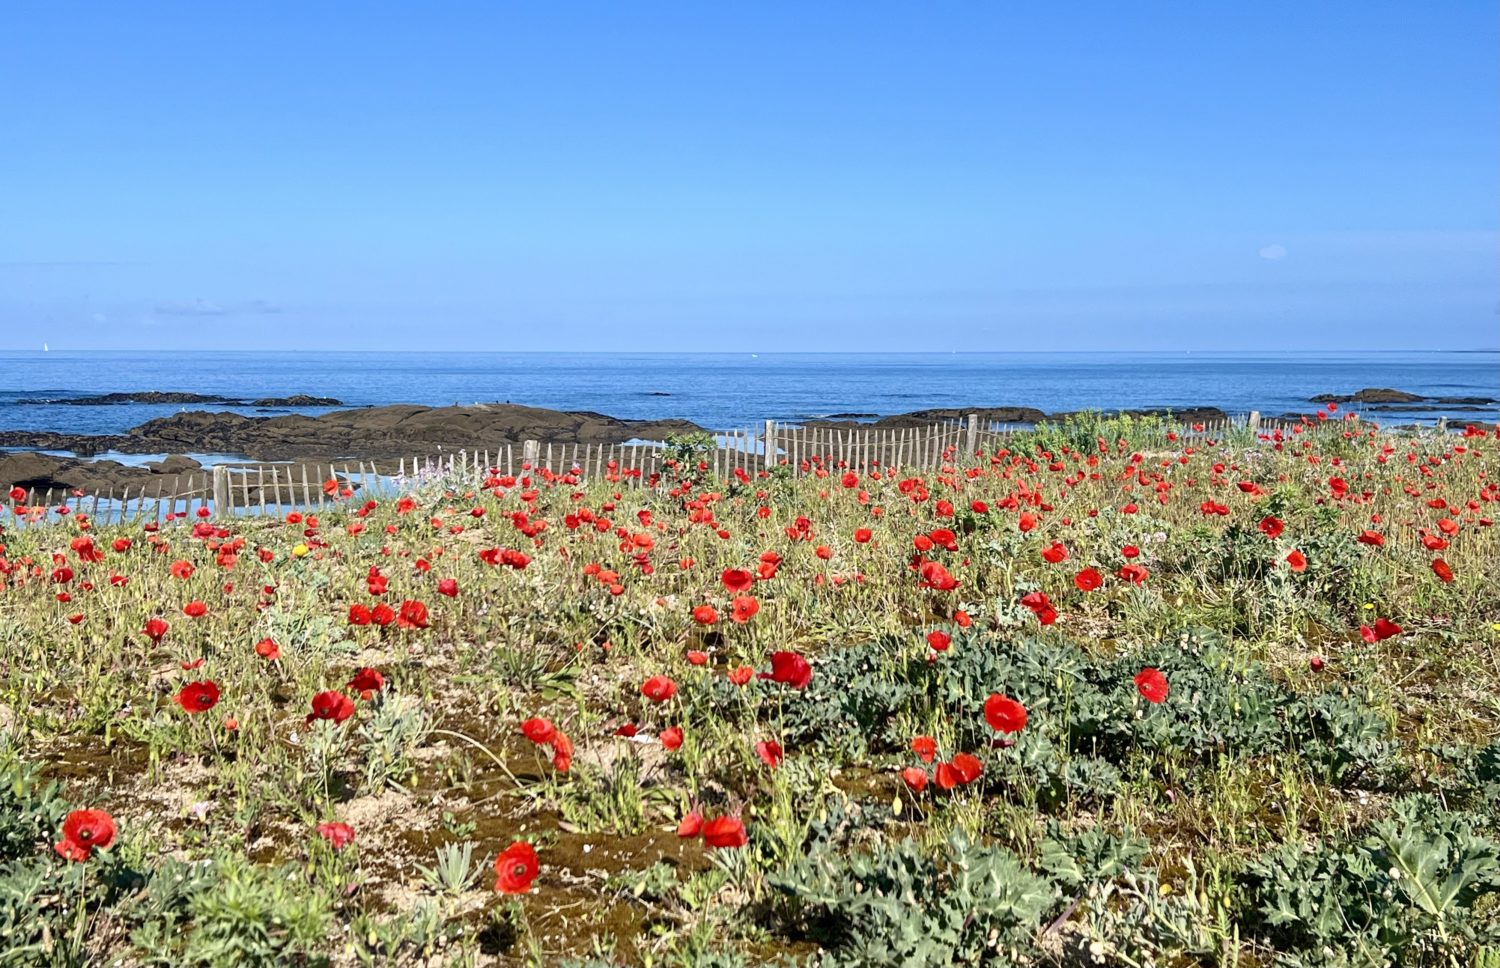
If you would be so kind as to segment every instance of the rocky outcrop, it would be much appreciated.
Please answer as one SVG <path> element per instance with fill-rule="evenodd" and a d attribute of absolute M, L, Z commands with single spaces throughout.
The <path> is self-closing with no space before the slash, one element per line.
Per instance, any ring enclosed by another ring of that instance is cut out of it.
<path fill-rule="evenodd" d="M 66 405 L 89 406 L 139 404 L 166 405 L 206 404 L 284 408 L 342 406 L 342 402 L 334 398 L 312 396 L 301 394 L 285 397 L 271 397 L 254 400 L 183 392 L 161 391 L 119 392 L 75 398 L 39 398 L 21 399 L 15 402 L 22 405 Z"/>
<path fill-rule="evenodd" d="M 21 431 L 0 431 L 0 445 L 68 451 L 87 456 L 109 450 L 136 454 L 194 452 L 212 452 L 242 455 L 254 460 L 333 459 L 355 454 L 362 459 L 393 459 L 448 450 L 482 448 L 533 439 L 560 443 L 620 443 L 636 437 L 659 438 L 703 429 L 683 420 L 624 420 L 592 412 L 563 412 L 506 404 L 436 408 L 406 405 L 335 411 L 315 417 L 300 415 L 253 417 L 230 412 L 195 410 L 149 421 L 121 435 L 97 436 Z"/>
<path fill-rule="evenodd" d="M 1431 397 L 1388 388 L 1366 388 L 1349 395 L 1321 394 L 1308 399 L 1311 403 L 1354 403 L 1388 405 L 1421 403 L 1454 406 L 1482 406 L 1500 403 L 1498 399 L 1486 397 Z M 1421 409 L 1401 406 L 1389 406 L 1385 408 L 1398 410 Z"/>

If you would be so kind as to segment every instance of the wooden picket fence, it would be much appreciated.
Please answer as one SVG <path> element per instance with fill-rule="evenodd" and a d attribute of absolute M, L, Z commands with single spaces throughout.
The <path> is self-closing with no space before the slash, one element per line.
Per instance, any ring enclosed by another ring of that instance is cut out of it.
<path fill-rule="evenodd" d="M 362 499 L 388 498 L 433 477 L 519 476 L 527 472 L 575 473 L 582 480 L 608 480 L 628 487 L 656 483 L 667 469 L 661 444 L 647 442 L 598 445 L 560 444 L 530 440 L 491 448 L 455 451 L 389 461 L 321 462 L 220 466 L 188 476 L 180 487 L 166 494 L 162 485 L 94 493 L 30 491 L 24 499 L 0 506 L 0 521 L 22 526 L 82 514 L 98 523 L 282 516 L 294 509 L 314 509 L 347 503 L 349 493 Z M 969 462 L 1007 446 L 1014 435 L 1035 429 L 1028 425 L 985 425 L 973 413 L 965 420 L 908 428 L 787 426 L 768 420 L 761 426 L 718 433 L 708 472 L 716 479 L 775 472 L 797 477 L 821 471 L 887 469 L 929 470 L 950 462 Z M 1292 422 L 1265 420 L 1253 412 L 1243 417 L 1178 428 L 1183 438 L 1214 439 L 1234 429 L 1249 427 L 1260 433 L 1291 429 Z"/>

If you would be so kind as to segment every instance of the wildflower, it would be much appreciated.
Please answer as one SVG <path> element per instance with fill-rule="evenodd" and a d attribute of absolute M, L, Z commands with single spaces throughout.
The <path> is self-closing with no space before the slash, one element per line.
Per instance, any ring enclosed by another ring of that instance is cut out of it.
<path fill-rule="evenodd" d="M 355 838 L 355 833 L 352 827 L 342 822 L 331 822 L 317 825 L 316 830 L 318 834 L 336 850 L 342 850 L 354 842 Z"/>
<path fill-rule="evenodd" d="M 1140 695 L 1152 704 L 1159 704 L 1167 698 L 1169 691 L 1168 681 L 1161 671 L 1153 667 L 1148 667 L 1143 669 L 1135 675 L 1134 682 Z"/>
<path fill-rule="evenodd" d="M 684 739 L 684 732 L 681 726 L 672 726 L 661 731 L 659 738 L 664 748 L 669 751 L 674 751 L 678 749 L 682 746 Z"/>
<path fill-rule="evenodd" d="M 754 577 L 749 571 L 742 569 L 727 569 L 721 575 L 721 580 L 725 588 L 732 594 L 738 594 L 748 591 L 754 583 Z"/>
<path fill-rule="evenodd" d="M 529 891 L 533 882 L 539 873 L 539 863 L 535 848 L 529 843 L 522 840 L 513 843 L 497 856 L 494 867 L 497 877 L 495 889 L 506 894 L 523 894 Z"/>
<path fill-rule="evenodd" d="M 311 700 L 312 710 L 304 721 L 309 724 L 316 720 L 327 720 L 339 725 L 353 715 L 355 708 L 353 700 L 341 692 L 331 690 L 317 693 Z"/>
<path fill-rule="evenodd" d="M 760 610 L 760 602 L 755 597 L 746 595 L 735 596 L 732 605 L 731 619 L 738 624 L 745 624 Z"/>
<path fill-rule="evenodd" d="M 998 732 L 1009 734 L 1017 732 L 1024 728 L 1027 722 L 1027 712 L 1024 706 L 1015 700 L 997 693 L 991 695 L 984 704 L 984 716 L 991 728 Z"/>
<path fill-rule="evenodd" d="M 81 862 L 88 860 L 95 848 L 106 849 L 113 843 L 117 833 L 115 822 L 108 812 L 96 809 L 81 809 L 70 812 L 64 820 L 61 840 L 54 845 L 55 852 L 67 860 Z"/>
<path fill-rule="evenodd" d="M 1074 580 L 1075 586 L 1081 591 L 1087 592 L 1095 590 L 1101 587 L 1103 583 L 1103 578 L 1097 570 L 1091 567 L 1085 567 L 1076 574 Z"/>
<path fill-rule="evenodd" d="M 908 789 L 915 793 L 921 793 L 925 788 L 928 782 L 928 775 L 924 770 L 914 767 L 907 767 L 901 771 L 901 777 Z"/>
<path fill-rule="evenodd" d="M 358 670 L 352 678 L 346 683 L 346 687 L 358 693 L 368 701 L 374 693 L 383 689 L 385 682 L 383 675 L 374 668 L 365 667 Z"/>
<path fill-rule="evenodd" d="M 255 651 L 258 656 L 268 661 L 277 661 L 281 656 L 279 645 L 270 638 L 265 638 L 258 642 L 255 647 Z"/>
<path fill-rule="evenodd" d="M 780 765 L 784 755 L 782 746 L 777 742 L 768 740 L 757 742 L 754 748 L 757 757 L 769 767 L 773 769 Z"/>
<path fill-rule="evenodd" d="M 809 684 L 812 674 L 812 668 L 805 658 L 795 652 L 779 651 L 771 655 L 771 671 L 767 673 L 760 673 L 759 678 L 789 685 L 796 689 L 803 689 Z"/>
<path fill-rule="evenodd" d="M 644 681 L 641 687 L 641 694 L 652 702 L 661 703 L 669 700 L 677 693 L 677 685 L 670 677 L 660 675 L 651 677 Z"/>
<path fill-rule="evenodd" d="M 540 717 L 533 717 L 523 722 L 520 727 L 523 735 L 537 745 L 546 745 L 552 742 L 556 734 L 556 728 L 550 720 Z"/>
<path fill-rule="evenodd" d="M 936 753 L 936 743 L 930 736 L 917 736 L 911 740 L 911 749 L 923 762 L 932 763 Z"/>
<path fill-rule="evenodd" d="M 748 841 L 746 829 L 742 821 L 738 817 L 721 816 L 705 822 L 701 831 L 706 846 L 716 849 L 730 849 L 744 846 Z"/>
<path fill-rule="evenodd" d="M 175 700 L 187 713 L 195 714 L 210 710 L 220 699 L 220 689 L 216 683 L 206 680 L 186 684 L 177 693 Z"/>
<path fill-rule="evenodd" d="M 1305 572 L 1307 568 L 1308 562 L 1304 553 L 1299 550 L 1294 549 L 1284 558 L 1293 572 L 1300 573 Z"/>

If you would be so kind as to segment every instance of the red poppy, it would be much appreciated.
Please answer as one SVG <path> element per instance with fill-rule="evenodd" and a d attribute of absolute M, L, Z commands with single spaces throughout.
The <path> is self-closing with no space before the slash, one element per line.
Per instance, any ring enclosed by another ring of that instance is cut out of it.
<path fill-rule="evenodd" d="M 258 656 L 268 661 L 277 661 L 280 657 L 280 650 L 278 644 L 272 638 L 265 638 L 258 642 L 255 647 L 255 651 Z"/>
<path fill-rule="evenodd" d="M 643 682 L 640 690 L 643 696 L 652 702 L 661 703 L 669 700 L 677 693 L 677 684 L 668 676 L 657 675 L 649 678 Z"/>
<path fill-rule="evenodd" d="M 737 686 L 742 687 L 750 681 L 754 674 L 754 670 L 749 666 L 740 666 L 728 672 L 727 676 L 732 683 Z"/>
<path fill-rule="evenodd" d="M 184 614 L 192 618 L 199 618 L 204 616 L 207 612 L 207 608 L 206 604 L 200 601 L 193 601 L 186 604 L 183 609 Z"/>
<path fill-rule="evenodd" d="M 684 732 L 681 726 L 674 726 L 662 730 L 659 737 L 664 748 L 669 751 L 674 751 L 682 746 L 684 738 Z"/>
<path fill-rule="evenodd" d="M 721 580 L 725 588 L 732 594 L 739 594 L 747 591 L 754 585 L 754 577 L 749 571 L 742 569 L 727 569 L 721 575 Z"/>
<path fill-rule="evenodd" d="M 220 698 L 220 689 L 214 682 L 205 680 L 186 684 L 177 693 L 175 700 L 189 714 L 197 714 L 213 708 Z"/>
<path fill-rule="evenodd" d="M 358 693 L 367 698 L 373 693 L 383 689 L 385 682 L 383 675 L 374 668 L 366 667 L 358 670 L 352 678 L 346 683 L 346 687 Z"/>
<path fill-rule="evenodd" d="M 1443 583 L 1450 583 L 1454 581 L 1454 575 L 1449 565 L 1441 558 L 1437 558 L 1432 561 L 1431 566 L 1433 572 Z"/>
<path fill-rule="evenodd" d="M 746 624 L 760 610 L 760 602 L 754 596 L 740 595 L 733 599 L 731 617 L 733 621 L 739 624 Z"/>
<path fill-rule="evenodd" d="M 708 660 L 708 654 L 700 650 L 689 650 L 686 654 L 686 658 L 689 663 L 695 666 L 702 666 L 706 664 Z"/>
<path fill-rule="evenodd" d="M 717 611 L 711 606 L 706 604 L 698 606 L 693 609 L 693 618 L 695 622 L 701 625 L 711 625 L 718 621 L 719 616 Z"/>
<path fill-rule="evenodd" d="M 842 477 L 841 482 L 843 487 L 847 489 L 852 489 L 857 487 L 859 483 L 859 478 L 857 474 L 852 471 L 848 471 Z"/>
<path fill-rule="evenodd" d="M 172 563 L 169 569 L 171 575 L 175 578 L 186 580 L 192 577 L 195 571 L 195 567 L 192 563 L 185 560 L 179 560 Z"/>
<path fill-rule="evenodd" d="M 459 587 L 456 579 L 449 578 L 439 581 L 437 588 L 438 593 L 447 597 L 456 597 L 459 593 Z"/>
<path fill-rule="evenodd" d="M 1357 537 L 1360 543 L 1377 547 L 1382 547 L 1385 542 L 1384 536 L 1378 532 L 1371 530 L 1365 530 Z"/>
<path fill-rule="evenodd" d="M 982 762 L 972 754 L 966 753 L 959 753 L 953 757 L 952 766 L 957 771 L 960 781 L 965 784 L 971 783 L 981 775 L 983 769 Z"/>
<path fill-rule="evenodd" d="M 312 710 L 304 721 L 309 725 L 315 720 L 327 720 L 339 725 L 355 713 L 355 706 L 353 700 L 341 692 L 330 690 L 315 694 L 311 702 Z"/>
<path fill-rule="evenodd" d="M 354 842 L 356 834 L 350 825 L 340 822 L 318 824 L 315 831 L 336 850 L 342 850 Z"/>
<path fill-rule="evenodd" d="M 1080 590 L 1086 592 L 1095 590 L 1101 587 L 1103 583 L 1102 575 L 1095 569 L 1087 566 L 1076 574 L 1074 580 L 1075 586 Z"/>
<path fill-rule="evenodd" d="M 376 605 L 370 612 L 372 623 L 380 627 L 387 627 L 397 620 L 396 612 L 387 604 L 383 602 Z"/>
<path fill-rule="evenodd" d="M 1168 682 L 1164 674 L 1159 670 L 1153 667 L 1147 667 L 1138 672 L 1133 679 L 1138 691 L 1149 703 L 1158 704 L 1166 700 L 1169 692 Z"/>
<path fill-rule="evenodd" d="M 854 535 L 855 542 L 859 544 L 864 544 L 871 541 L 873 534 L 870 528 L 860 528 L 855 530 Z"/>
<path fill-rule="evenodd" d="M 402 603 L 397 622 L 399 628 L 424 629 L 428 627 L 428 609 L 424 603 L 414 600 L 407 600 Z"/>
<path fill-rule="evenodd" d="M 1292 571 L 1298 573 L 1305 572 L 1308 564 L 1306 556 L 1299 550 L 1294 549 L 1287 555 L 1285 559 Z"/>
<path fill-rule="evenodd" d="M 932 738 L 927 736 L 916 736 L 911 742 L 911 748 L 916 755 L 925 762 L 930 763 L 935 758 L 936 744 Z"/>
<path fill-rule="evenodd" d="M 513 843 L 497 856 L 494 867 L 497 877 L 495 889 L 506 894 L 523 894 L 529 891 L 533 882 L 539 873 L 539 861 L 534 847 L 528 842 L 518 841 Z"/>
<path fill-rule="evenodd" d="M 782 746 L 777 741 L 758 741 L 754 748 L 756 755 L 769 767 L 774 769 L 780 765 L 784 755 Z"/>
<path fill-rule="evenodd" d="M 702 834 L 706 846 L 716 849 L 729 849 L 742 847 L 748 842 L 747 831 L 742 821 L 738 817 L 720 816 L 708 821 L 703 825 Z"/>
<path fill-rule="evenodd" d="M 995 693 L 986 700 L 984 707 L 984 717 L 994 731 L 1008 734 L 1020 731 L 1027 724 L 1027 712 L 1024 706 L 1016 700 Z"/>
<path fill-rule="evenodd" d="M 1401 626 L 1385 618 L 1378 618 L 1373 627 L 1361 625 L 1360 630 L 1362 639 L 1371 644 L 1402 634 L 1403 630 Z"/>
<path fill-rule="evenodd" d="M 1258 525 L 1259 530 L 1269 538 L 1274 540 L 1282 534 L 1284 530 L 1284 522 L 1277 518 L 1272 516 L 1267 516 L 1262 518 Z"/>
<path fill-rule="evenodd" d="M 349 607 L 347 622 L 350 624 L 360 626 L 369 625 L 372 620 L 372 613 L 370 608 L 362 604 L 354 604 Z"/>
<path fill-rule="evenodd" d="M 701 813 L 695 809 L 684 815 L 676 830 L 676 836 L 685 839 L 695 838 L 701 834 L 704 823 Z"/>
<path fill-rule="evenodd" d="M 529 740 L 538 745 L 545 745 L 552 742 L 556 734 L 556 728 L 550 720 L 540 717 L 533 717 L 521 723 L 521 731 Z"/>
<path fill-rule="evenodd" d="M 926 636 L 927 641 L 931 648 L 940 652 L 945 651 L 950 647 L 951 641 L 951 637 L 947 633 L 940 630 L 934 630 Z"/>
<path fill-rule="evenodd" d="M 915 793 L 921 793 L 925 788 L 928 782 L 928 775 L 924 770 L 914 767 L 907 767 L 901 771 L 901 777 L 908 789 Z"/>
<path fill-rule="evenodd" d="M 760 673 L 759 678 L 789 685 L 796 689 L 803 689 L 809 684 L 813 671 L 807 660 L 797 653 L 788 651 L 778 651 L 771 655 L 771 671 L 767 673 Z"/>
<path fill-rule="evenodd" d="M 553 759 L 554 768 L 565 773 L 569 771 L 574 750 L 573 744 L 568 736 L 559 730 L 552 739 L 552 747 L 554 752 Z"/>
<path fill-rule="evenodd" d="M 958 786 L 962 781 L 961 774 L 953 765 L 947 762 L 939 762 L 935 768 L 934 779 L 939 788 L 946 791 Z"/>
<path fill-rule="evenodd" d="M 108 812 L 96 809 L 81 809 L 70 812 L 64 820 L 61 840 L 53 846 L 55 851 L 67 860 L 81 862 L 89 859 L 94 848 L 107 849 L 114 841 L 117 831 L 113 818 Z"/>
<path fill-rule="evenodd" d="M 154 617 L 146 621 L 143 634 L 147 635 L 155 643 L 159 643 L 169 629 L 168 623 L 159 617 Z"/>
<path fill-rule="evenodd" d="M 1066 547 L 1060 542 L 1054 541 L 1051 546 L 1041 552 L 1041 556 L 1046 562 L 1055 564 L 1064 561 L 1069 556 Z"/>

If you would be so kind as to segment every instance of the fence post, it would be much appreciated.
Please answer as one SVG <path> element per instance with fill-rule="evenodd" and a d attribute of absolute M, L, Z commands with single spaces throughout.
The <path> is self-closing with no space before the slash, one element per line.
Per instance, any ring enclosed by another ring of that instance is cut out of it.
<path fill-rule="evenodd" d="M 766 419 L 764 425 L 764 468 L 767 473 L 771 472 L 776 465 L 776 444 L 775 440 L 776 430 L 776 422 L 771 419 Z"/>
<path fill-rule="evenodd" d="M 229 484 L 228 468 L 223 465 L 216 465 L 211 468 L 212 478 L 212 494 L 215 518 L 226 519 L 232 516 L 232 501 Z"/>
<path fill-rule="evenodd" d="M 1443 415 L 1438 418 L 1437 423 L 1437 432 L 1440 434 L 1447 434 L 1447 416 Z"/>
<path fill-rule="evenodd" d="M 978 422 L 978 413 L 968 413 L 966 420 L 965 451 L 964 461 L 969 461 L 973 460 L 977 446 Z"/>
<path fill-rule="evenodd" d="M 1258 435 L 1260 427 L 1261 416 L 1258 410 L 1251 410 L 1248 415 L 1247 420 L 1247 426 L 1251 435 Z"/>
<path fill-rule="evenodd" d="M 540 442 L 537 440 L 523 440 L 523 447 L 522 458 L 523 462 L 530 462 L 535 468 L 540 456 Z"/>

